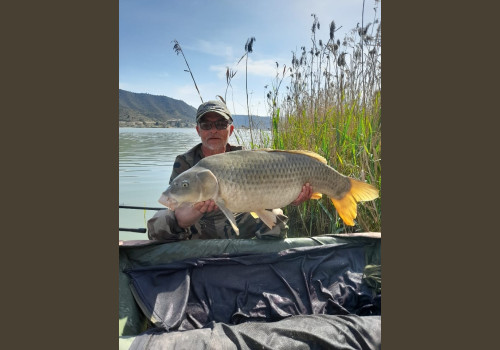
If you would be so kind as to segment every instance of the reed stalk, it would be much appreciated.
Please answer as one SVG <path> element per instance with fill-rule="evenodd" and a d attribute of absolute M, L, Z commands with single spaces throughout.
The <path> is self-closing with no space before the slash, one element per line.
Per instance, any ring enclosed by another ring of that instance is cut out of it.
<path fill-rule="evenodd" d="M 174 42 L 174 46 L 173 48 L 177 55 L 179 55 L 179 53 L 181 53 L 183 57 L 185 62 L 188 69 L 184 71 L 191 73 L 190 74 L 192 79 L 199 96 L 202 104 L 203 102 L 203 100 L 195 80 L 191 69 L 186 58 L 182 49 L 180 45 L 177 40 L 174 39 L 173 42 Z"/>

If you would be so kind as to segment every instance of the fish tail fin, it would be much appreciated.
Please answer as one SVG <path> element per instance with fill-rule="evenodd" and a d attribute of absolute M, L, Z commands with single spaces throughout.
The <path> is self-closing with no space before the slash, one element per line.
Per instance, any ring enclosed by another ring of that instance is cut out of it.
<path fill-rule="evenodd" d="M 354 226 L 354 220 L 357 215 L 357 203 L 359 202 L 372 200 L 378 198 L 380 192 L 373 185 L 350 178 L 351 186 L 349 192 L 345 194 L 343 198 L 340 199 L 330 198 L 338 213 L 346 225 L 350 226 Z"/>

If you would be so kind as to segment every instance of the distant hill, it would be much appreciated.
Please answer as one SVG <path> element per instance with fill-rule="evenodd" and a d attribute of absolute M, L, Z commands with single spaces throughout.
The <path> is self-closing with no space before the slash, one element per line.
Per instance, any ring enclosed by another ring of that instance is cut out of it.
<path fill-rule="evenodd" d="M 135 93 L 119 89 L 119 125 L 123 127 L 194 127 L 196 124 L 195 120 L 196 116 L 196 109 L 183 101 L 164 96 L 158 96 L 145 93 Z M 270 117 L 265 117 L 253 116 L 252 119 L 254 128 L 270 129 Z M 240 128 L 249 128 L 249 119 L 247 115 L 233 115 L 233 119 L 235 127 Z"/>
<path fill-rule="evenodd" d="M 119 118 L 120 126 L 145 127 L 195 127 L 196 109 L 183 101 L 164 96 L 158 96 L 145 93 L 135 93 L 119 89 Z"/>
<path fill-rule="evenodd" d="M 257 129 L 270 129 L 271 125 L 270 117 L 254 116 L 252 116 L 253 127 Z M 248 115 L 233 115 L 233 120 L 235 127 L 239 128 L 243 127 L 244 128 L 249 128 L 249 120 Z"/>

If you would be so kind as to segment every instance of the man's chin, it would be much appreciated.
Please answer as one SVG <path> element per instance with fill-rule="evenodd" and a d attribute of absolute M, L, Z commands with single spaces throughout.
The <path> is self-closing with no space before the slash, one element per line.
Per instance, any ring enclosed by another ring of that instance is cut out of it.
<path fill-rule="evenodd" d="M 206 147 L 212 150 L 215 150 L 226 147 L 225 146 L 225 145 L 221 139 L 208 139 L 206 142 Z"/>

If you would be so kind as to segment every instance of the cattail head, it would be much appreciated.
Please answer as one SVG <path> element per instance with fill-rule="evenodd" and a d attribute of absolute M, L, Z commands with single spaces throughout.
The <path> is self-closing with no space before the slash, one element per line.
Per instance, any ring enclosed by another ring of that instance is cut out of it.
<path fill-rule="evenodd" d="M 334 38 L 335 27 L 335 23 L 332 19 L 332 22 L 330 24 L 330 30 L 329 37 L 330 35 L 330 40 L 333 40 Z"/>
<path fill-rule="evenodd" d="M 177 40 L 173 40 L 174 44 L 175 42 L 173 49 L 176 53 L 177 55 L 182 52 L 181 46 L 180 45 Z"/>
<path fill-rule="evenodd" d="M 255 37 L 252 37 L 248 39 L 245 45 L 245 52 L 252 53 L 253 51 L 253 44 L 256 40 Z"/>
<path fill-rule="evenodd" d="M 312 14 L 310 15 L 314 17 L 313 26 L 312 24 L 312 29 L 311 29 L 313 34 L 315 34 L 316 30 L 316 29 L 320 29 L 320 25 L 318 20 L 316 14 Z"/>
<path fill-rule="evenodd" d="M 371 24 L 372 23 L 368 23 L 364 28 L 360 27 L 358 29 L 358 34 L 361 36 L 365 36 Z"/>
<path fill-rule="evenodd" d="M 342 52 L 338 58 L 337 63 L 340 66 L 344 66 L 346 64 L 345 57 L 346 53 L 344 51 L 343 54 Z"/>
<path fill-rule="evenodd" d="M 231 80 L 235 76 L 237 72 L 235 71 L 234 71 L 228 67 L 226 67 L 226 81 L 228 85 L 230 84 Z"/>
<path fill-rule="evenodd" d="M 296 57 L 295 53 L 293 51 L 292 53 L 292 66 L 294 67 L 298 66 L 299 62 Z"/>

